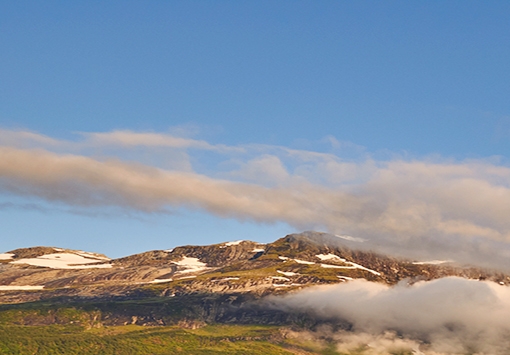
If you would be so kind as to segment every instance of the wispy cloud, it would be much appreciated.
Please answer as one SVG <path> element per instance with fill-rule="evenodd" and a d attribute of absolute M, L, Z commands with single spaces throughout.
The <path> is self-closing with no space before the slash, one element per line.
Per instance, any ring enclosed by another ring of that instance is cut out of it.
<path fill-rule="evenodd" d="M 102 133 L 98 132 L 94 133 L 81 133 L 86 139 L 86 144 L 96 146 L 106 145 L 128 147 L 160 147 L 184 149 L 196 149 L 217 151 L 221 152 L 238 151 L 242 151 L 242 148 L 228 146 L 219 144 L 217 145 L 211 144 L 203 140 L 198 140 L 189 138 L 185 138 L 169 134 L 156 133 L 150 132 L 135 132 L 127 130 L 119 130 L 115 131 Z"/>
<path fill-rule="evenodd" d="M 59 140 L 34 132 L 23 130 L 10 130 L 0 129 L 0 144 L 5 145 L 18 147 L 51 146 L 55 146 L 61 143 Z"/>
<path fill-rule="evenodd" d="M 510 168 L 494 160 L 451 161 L 440 158 L 407 160 L 400 158 L 377 161 L 365 153 L 358 161 L 346 161 L 336 154 L 292 149 L 278 146 L 248 145 L 232 147 L 164 134 L 119 131 L 87 134 L 79 142 L 61 141 L 35 133 L 0 130 L 0 191 L 87 208 L 108 206 L 145 212 L 166 211 L 175 207 L 184 207 L 204 210 L 217 216 L 268 223 L 285 222 L 299 229 L 325 229 L 333 233 L 350 235 L 367 240 L 364 247 L 420 258 L 448 259 L 510 269 Z M 157 164 L 147 164 L 147 154 L 137 161 L 123 155 L 91 155 L 87 149 L 105 145 L 121 148 L 139 145 L 177 150 L 183 154 L 169 169 Z M 196 171 L 193 164 L 200 157 L 192 152 L 196 149 L 216 154 L 218 162 L 208 168 L 208 173 Z"/>

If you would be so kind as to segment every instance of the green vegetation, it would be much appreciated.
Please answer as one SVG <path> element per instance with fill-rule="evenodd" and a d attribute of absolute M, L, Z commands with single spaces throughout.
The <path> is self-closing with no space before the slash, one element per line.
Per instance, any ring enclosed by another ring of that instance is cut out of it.
<path fill-rule="evenodd" d="M 338 352 L 335 341 L 322 338 L 319 333 L 309 337 L 310 331 L 293 331 L 286 327 L 261 325 L 234 325 L 218 324 L 208 325 L 198 318 L 188 317 L 193 314 L 189 310 L 203 298 L 198 295 L 186 295 L 186 307 L 178 298 L 131 300 L 111 302 L 57 304 L 46 301 L 21 304 L 0 306 L 0 354 L 117 354 L 121 355 L 154 354 L 251 354 L 354 355 L 365 355 L 371 353 L 369 347 L 363 346 L 345 352 Z M 173 325 L 141 325 L 129 324 L 132 320 L 131 314 L 150 314 L 155 312 L 160 313 L 164 321 L 174 321 Z M 387 352 L 392 355 L 411 355 L 411 351 L 402 349 Z M 117 325 L 108 323 L 116 318 Z"/>
<path fill-rule="evenodd" d="M 331 347 L 315 346 L 300 346 L 298 342 L 288 342 L 282 337 L 279 328 L 267 326 L 230 326 L 220 325 L 208 326 L 198 329 L 184 329 L 177 327 L 146 327 L 130 325 L 86 330 L 82 327 L 70 326 L 30 326 L 0 325 L 0 354 L 78 354 L 82 355 L 93 354 L 134 354 L 268 354 L 268 355 L 305 353 L 312 354 L 337 354 Z"/>
<path fill-rule="evenodd" d="M 274 243 L 263 256 L 253 259 L 242 258 L 229 261 L 224 267 L 211 269 L 193 278 L 179 278 L 178 274 L 170 282 L 142 284 L 113 293 L 112 297 L 104 296 L 102 287 L 110 281 L 102 279 L 95 287 L 100 291 L 96 298 L 94 289 L 87 290 L 86 297 L 80 297 L 79 286 L 71 284 L 66 291 L 46 289 L 48 296 L 36 302 L 24 302 L 20 299 L 13 299 L 16 304 L 0 304 L 0 354 L 222 354 L 367 355 L 371 350 L 366 346 L 359 346 L 344 353 L 338 352 L 338 343 L 324 335 L 310 331 L 317 323 L 308 313 L 260 308 L 256 301 L 268 293 L 276 294 L 306 285 L 338 283 L 341 276 L 379 280 L 366 270 L 351 268 L 324 268 L 315 256 L 323 252 L 316 246 L 305 241 L 284 238 Z M 150 252 L 140 256 L 132 256 L 127 265 L 156 265 L 160 254 Z M 198 255 L 193 247 L 181 250 L 182 255 Z M 410 355 L 406 349 L 387 353 L 394 355 Z M 36 248 L 24 251 L 35 255 L 44 251 Z M 294 259 L 318 261 L 315 263 L 304 263 Z"/>

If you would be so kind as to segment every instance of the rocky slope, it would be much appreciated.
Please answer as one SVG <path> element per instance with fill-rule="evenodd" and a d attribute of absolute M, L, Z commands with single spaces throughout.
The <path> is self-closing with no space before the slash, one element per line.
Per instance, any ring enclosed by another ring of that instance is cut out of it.
<path fill-rule="evenodd" d="M 463 268 L 447 263 L 438 264 L 419 263 L 349 248 L 340 238 L 324 233 L 307 232 L 287 236 L 269 244 L 261 244 L 249 241 L 238 241 L 206 246 L 184 246 L 169 250 L 156 250 L 112 260 L 103 255 L 80 251 L 46 247 L 18 249 L 0 255 L 0 303 L 16 303 L 61 297 L 84 297 L 92 300 L 105 299 L 176 296 L 201 293 L 214 294 L 242 294 L 265 295 L 273 293 L 282 293 L 312 285 L 348 282 L 352 279 L 361 278 L 376 282 L 394 284 L 402 280 L 412 283 L 418 280 L 428 280 L 449 276 L 458 276 L 473 279 L 487 279 L 503 284 L 510 283 L 510 276 L 499 272 L 474 268 Z"/>

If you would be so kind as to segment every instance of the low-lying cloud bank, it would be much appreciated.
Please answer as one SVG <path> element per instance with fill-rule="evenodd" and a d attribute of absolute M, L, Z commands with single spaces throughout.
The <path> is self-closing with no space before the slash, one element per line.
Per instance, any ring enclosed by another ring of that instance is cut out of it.
<path fill-rule="evenodd" d="M 510 288 L 490 282 L 478 281 L 452 277 L 432 281 L 391 287 L 362 280 L 357 280 L 342 284 L 315 287 L 284 296 L 273 296 L 265 300 L 270 307 L 288 311 L 308 312 L 324 319 L 344 320 L 352 324 L 352 332 L 323 330 L 316 335 L 325 335 L 336 340 L 340 350 L 353 350 L 360 347 L 367 347 L 374 354 L 385 354 L 384 350 L 400 348 L 414 349 L 414 353 L 437 354 L 508 354 L 510 350 Z"/>
<path fill-rule="evenodd" d="M 279 146 L 257 145 L 229 146 L 167 134 L 124 131 L 82 134 L 79 141 L 64 141 L 31 132 L 0 130 L 0 192 L 88 209 L 98 209 L 111 206 L 148 213 L 162 212 L 181 207 L 203 210 L 217 216 L 267 223 L 285 222 L 299 230 L 312 229 L 325 230 L 334 234 L 349 235 L 366 240 L 360 247 L 404 255 L 414 258 L 447 259 L 510 270 L 510 168 L 496 161 L 474 160 L 457 162 L 440 159 L 405 160 L 400 158 L 378 161 L 363 152 L 356 161 L 345 160 L 338 154 L 291 149 Z M 144 149 L 143 154 L 130 154 L 137 149 Z M 151 160 L 151 154 L 158 155 L 159 159 Z M 215 164 L 208 163 L 213 153 Z M 163 155 L 165 163 L 159 164 Z"/>

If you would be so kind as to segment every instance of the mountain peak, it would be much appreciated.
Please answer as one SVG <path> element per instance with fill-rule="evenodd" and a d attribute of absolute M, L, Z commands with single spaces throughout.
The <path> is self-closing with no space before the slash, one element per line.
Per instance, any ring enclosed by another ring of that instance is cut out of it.
<path fill-rule="evenodd" d="M 40 247 L 22 248 L 13 250 L 7 253 L 2 254 L 1 261 L 10 265 L 20 265 L 45 268 L 58 269 L 79 269 L 102 268 L 111 268 L 110 259 L 102 254 L 92 253 L 79 250 L 75 250 L 50 247 Z"/>
<path fill-rule="evenodd" d="M 63 248 L 52 247 L 42 246 L 37 246 L 35 247 L 21 248 L 9 251 L 8 254 L 13 254 L 13 258 L 35 258 L 40 257 L 45 255 L 65 253 L 72 254 L 81 255 L 85 257 L 100 259 L 105 260 L 111 260 L 103 254 L 88 252 L 80 250 L 67 249 Z"/>
<path fill-rule="evenodd" d="M 395 284 L 402 280 L 428 280 L 448 276 L 457 276 L 474 279 L 486 279 L 506 284 L 510 282 L 510 276 L 500 273 L 472 268 L 457 268 L 450 264 L 434 264 L 418 263 L 352 248 L 360 243 L 327 233 L 307 231 L 302 233 L 290 234 L 271 243 L 263 244 L 250 241 L 237 241 L 201 246 L 180 246 L 170 250 L 155 250 L 111 260 L 103 255 L 74 250 L 46 247 L 22 248 L 0 255 L 0 303 L 7 301 L 14 302 L 63 296 L 96 297 L 122 297 L 133 293 L 170 295 L 196 292 L 207 293 L 279 293 L 314 285 L 347 282 L 353 279 L 359 279 L 388 284 Z M 38 292 L 22 293 L 27 287 L 38 288 Z"/>

